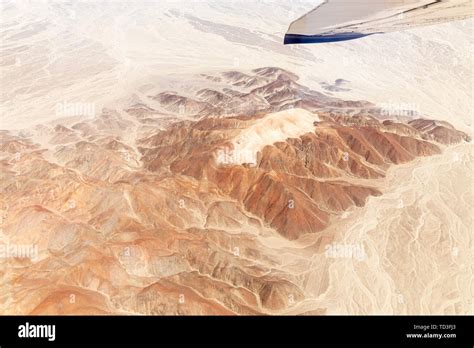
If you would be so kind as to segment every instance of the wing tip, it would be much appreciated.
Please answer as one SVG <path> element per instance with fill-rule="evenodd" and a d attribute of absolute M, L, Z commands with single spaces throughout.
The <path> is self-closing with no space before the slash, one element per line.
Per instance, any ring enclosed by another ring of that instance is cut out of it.
<path fill-rule="evenodd" d="M 348 33 L 341 33 L 325 35 L 310 35 L 290 34 L 286 34 L 284 38 L 284 45 L 297 44 L 327 43 L 345 41 L 353 40 L 361 38 L 375 34 L 375 33 L 366 34 L 354 32 Z"/>

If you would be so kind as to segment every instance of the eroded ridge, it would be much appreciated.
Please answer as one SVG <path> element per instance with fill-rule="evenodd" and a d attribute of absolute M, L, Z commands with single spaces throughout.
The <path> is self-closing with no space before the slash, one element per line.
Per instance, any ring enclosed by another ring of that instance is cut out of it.
<path fill-rule="evenodd" d="M 18 255 L 2 259 L 0 306 L 3 313 L 40 314 L 132 313 L 153 314 L 238 314 L 283 313 L 326 292 L 331 282 L 330 260 L 315 266 L 313 261 L 336 236 L 324 233 L 345 214 L 358 207 L 362 209 L 372 197 L 382 197 L 388 171 L 395 166 L 405 165 L 419 158 L 441 154 L 446 146 L 470 141 L 469 136 L 456 130 L 449 123 L 424 119 L 387 118 L 374 104 L 363 101 L 346 101 L 314 91 L 300 84 L 296 75 L 278 68 L 263 68 L 248 72 L 231 72 L 199 75 L 200 84 L 185 91 L 163 91 L 132 103 L 121 110 L 107 109 L 94 119 L 70 119 L 60 123 L 43 125 L 17 133 L 1 131 L 1 243 L 12 246 L 30 246 L 28 257 Z M 318 302 L 318 306 L 302 307 L 301 313 L 324 314 L 332 304 Z M 312 270 L 316 267 L 322 278 L 316 287 Z"/>

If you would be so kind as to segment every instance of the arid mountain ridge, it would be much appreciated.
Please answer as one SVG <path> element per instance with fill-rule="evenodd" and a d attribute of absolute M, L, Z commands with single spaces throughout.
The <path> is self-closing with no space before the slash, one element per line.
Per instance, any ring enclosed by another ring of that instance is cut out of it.
<path fill-rule="evenodd" d="M 446 146 L 472 140 L 468 135 L 456 130 L 446 122 L 402 117 L 387 117 L 377 106 L 365 101 L 346 101 L 300 86 L 296 74 L 277 68 L 261 68 L 246 73 L 237 71 L 200 75 L 201 84 L 182 91 L 162 91 L 143 100 L 137 97 L 125 109 L 107 109 L 93 119 L 69 119 L 57 124 L 40 126 L 17 133 L 1 131 L 2 242 L 16 245 L 35 244 L 40 252 L 35 259 L 11 258 L 1 273 L 0 280 L 8 290 L 0 296 L 2 313 L 41 314 L 137 313 L 146 314 L 235 314 L 282 313 L 306 297 L 307 276 L 303 270 L 311 263 L 311 255 L 320 252 L 328 240 L 318 238 L 318 234 L 349 209 L 364 206 L 370 197 L 383 195 L 380 184 L 390 166 L 406 164 L 419 157 L 440 154 Z M 310 245 L 301 241 L 308 236 L 314 239 Z M 314 314 L 325 314 L 322 306 Z M 323 280 L 319 292 L 325 292 Z"/>

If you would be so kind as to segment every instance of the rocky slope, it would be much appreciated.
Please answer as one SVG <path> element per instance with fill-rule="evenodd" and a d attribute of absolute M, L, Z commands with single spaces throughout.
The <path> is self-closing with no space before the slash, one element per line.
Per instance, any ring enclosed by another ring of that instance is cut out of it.
<path fill-rule="evenodd" d="M 296 305 L 325 292 L 328 285 L 323 278 L 317 288 L 307 288 L 312 281 L 306 270 L 312 267 L 313 258 L 324 253 L 324 247 L 332 242 L 332 236 L 323 233 L 351 209 L 364 207 L 370 199 L 384 194 L 384 180 L 390 168 L 440 153 L 449 145 L 471 141 L 469 136 L 442 122 L 425 119 L 387 119 L 381 110 L 367 101 L 346 101 L 314 91 L 300 84 L 295 74 L 278 68 L 262 68 L 247 72 L 232 71 L 198 76 L 196 85 L 182 91 L 162 91 L 143 100 L 135 100 L 122 110 L 105 110 L 95 119 L 70 119 L 14 133 L 2 130 L 0 148 L 1 242 L 10 247 L 32 246 L 29 257 L 10 256 L 2 259 L 0 309 L 3 314 L 101 314 L 109 313 L 172 314 L 235 314 L 286 313 Z M 328 307 L 323 304 L 311 310 L 312 314 L 325 314 Z"/>

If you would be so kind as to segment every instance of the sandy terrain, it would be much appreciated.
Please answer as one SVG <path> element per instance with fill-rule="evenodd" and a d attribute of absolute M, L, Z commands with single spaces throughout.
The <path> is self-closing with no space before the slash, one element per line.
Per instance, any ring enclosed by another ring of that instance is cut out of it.
<path fill-rule="evenodd" d="M 285 141 L 288 138 L 293 138 L 298 137 L 304 134 L 313 127 L 314 122 L 320 121 L 318 115 L 302 109 L 291 109 L 267 115 L 257 121 L 251 126 L 243 131 L 232 141 L 234 151 L 244 154 L 247 153 L 255 154 L 263 149 L 267 145 L 271 145 L 277 142 Z"/>
<path fill-rule="evenodd" d="M 420 114 L 449 121 L 462 131 L 472 125 L 472 61 L 467 53 L 472 47 L 470 35 L 474 21 L 462 21 L 366 38 L 356 41 L 324 45 L 282 46 L 282 40 L 290 22 L 311 10 L 315 5 L 314 1 L 293 1 L 289 4 L 281 1 L 212 1 L 193 2 L 192 6 L 186 1 L 149 1 L 139 2 L 117 1 L 106 4 L 99 1 L 56 1 L 46 4 L 40 1 L 2 1 L 2 7 L 0 36 L 4 44 L 0 59 L 0 72 L 3 83 L 0 100 L 0 129 L 21 128 L 59 118 L 55 110 L 59 103 L 89 103 L 95 105 L 96 114 L 105 106 L 117 105 L 115 101 L 152 86 L 159 86 L 163 89 L 178 88 L 163 75 L 179 73 L 195 73 L 212 69 L 221 70 L 255 68 L 263 66 L 277 66 L 291 70 L 301 76 L 303 83 L 314 89 L 322 89 L 319 83 L 332 83 L 339 78 L 349 81 L 346 90 L 335 93 L 344 99 L 362 99 L 385 104 L 395 111 L 406 105 Z"/>
<path fill-rule="evenodd" d="M 290 313 L 308 312 L 316 308 L 326 307 L 329 314 L 472 314 L 474 310 L 472 301 L 474 281 L 473 272 L 473 224 L 474 197 L 472 174 L 474 146 L 465 144 L 448 149 L 441 155 L 420 159 L 413 163 L 390 169 L 384 196 L 370 198 L 368 203 L 363 209 L 355 209 L 347 216 L 333 225 L 324 233 L 328 235 L 337 234 L 333 243 L 352 246 L 362 246 L 366 256 L 359 261 L 353 257 L 344 257 L 327 260 L 324 254 L 313 257 L 314 270 L 306 290 L 316 295 L 314 299 L 304 301 Z M 320 289 L 327 286 L 327 290 L 320 294 Z"/>

